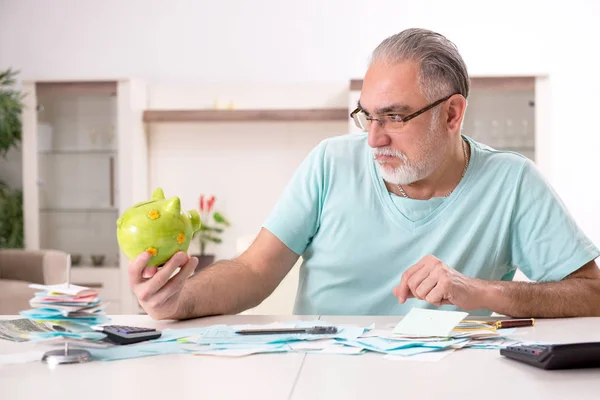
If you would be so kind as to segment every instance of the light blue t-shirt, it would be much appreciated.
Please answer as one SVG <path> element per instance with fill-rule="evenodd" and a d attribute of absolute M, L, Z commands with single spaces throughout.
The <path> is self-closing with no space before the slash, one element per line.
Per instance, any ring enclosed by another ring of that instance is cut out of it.
<path fill-rule="evenodd" d="M 367 134 L 359 133 L 328 138 L 317 145 L 299 167 L 263 226 L 303 259 L 294 310 L 294 314 L 335 315 L 404 315 L 413 307 L 438 309 L 424 301 L 410 298 L 405 304 L 399 304 L 392 289 L 399 284 L 403 272 L 429 253 L 466 276 L 489 280 L 512 280 L 517 268 L 533 281 L 557 281 L 599 256 L 600 252 L 580 230 L 557 195 L 541 175 L 534 163 L 518 153 L 496 150 L 463 136 L 471 144 L 471 159 L 466 174 L 449 197 L 418 200 L 401 197 L 388 192 L 367 142 Z M 474 315 L 491 315 L 491 310 L 479 309 L 470 313 Z M 454 305 L 443 305 L 439 309 L 458 310 Z"/>

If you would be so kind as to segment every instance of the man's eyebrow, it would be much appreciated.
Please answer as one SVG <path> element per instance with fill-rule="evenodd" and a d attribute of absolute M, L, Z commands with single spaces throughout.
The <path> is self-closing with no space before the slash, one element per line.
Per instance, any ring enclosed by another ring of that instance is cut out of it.
<path fill-rule="evenodd" d="M 378 109 L 376 111 L 377 114 L 400 113 L 406 113 L 412 110 L 413 109 L 409 106 L 405 104 L 392 104 Z"/>
<path fill-rule="evenodd" d="M 405 104 L 397 103 L 399 104 L 393 104 L 383 107 L 376 109 L 376 114 L 402 113 L 407 113 L 411 111 L 412 109 L 411 107 Z M 367 110 L 364 109 L 360 103 L 360 101 L 357 102 L 357 107 L 362 110 L 366 113 L 368 114 Z"/>

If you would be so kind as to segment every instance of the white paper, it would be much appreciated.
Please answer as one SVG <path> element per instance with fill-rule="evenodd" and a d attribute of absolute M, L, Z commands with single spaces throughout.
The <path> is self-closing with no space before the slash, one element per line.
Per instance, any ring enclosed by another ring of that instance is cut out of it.
<path fill-rule="evenodd" d="M 48 285 L 34 284 L 30 284 L 29 287 L 32 288 L 52 292 L 71 295 L 72 296 L 82 296 L 90 294 L 94 294 L 98 293 L 95 289 L 91 289 L 87 287 L 80 286 L 72 284 L 62 283 L 64 284 Z"/>
<path fill-rule="evenodd" d="M 448 311 L 413 308 L 395 327 L 393 332 L 396 334 L 422 336 L 427 336 L 448 337 L 453 329 L 469 314 L 465 312 Z"/>
<path fill-rule="evenodd" d="M 340 345 L 331 346 L 318 350 L 306 350 L 306 353 L 315 354 L 327 354 L 332 355 L 330 354 L 347 355 L 355 355 L 363 353 L 366 350 L 362 348 Z"/>
<path fill-rule="evenodd" d="M 391 329 L 374 329 L 367 331 L 359 336 L 362 338 L 375 337 L 386 338 L 390 338 L 390 339 L 394 338 L 394 335 Z"/>
<path fill-rule="evenodd" d="M 191 354 L 198 356 L 211 356 L 234 357 L 241 357 L 256 354 L 265 353 L 284 352 L 288 351 L 283 348 L 279 347 L 279 348 L 274 347 L 272 348 L 262 348 L 228 349 L 208 349 L 200 351 L 196 351 Z"/>
<path fill-rule="evenodd" d="M 294 351 L 313 350 L 322 350 L 334 346 L 344 346 L 341 345 L 333 339 L 319 339 L 321 340 L 305 341 L 290 342 L 286 344 Z"/>

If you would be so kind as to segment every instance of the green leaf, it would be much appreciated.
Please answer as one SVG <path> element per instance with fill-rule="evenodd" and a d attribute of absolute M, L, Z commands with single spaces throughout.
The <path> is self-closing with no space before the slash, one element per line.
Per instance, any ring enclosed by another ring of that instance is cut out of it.
<path fill-rule="evenodd" d="M 215 236 L 210 235 L 206 234 L 207 235 L 203 235 L 201 240 L 214 242 L 215 243 L 222 243 L 222 239 Z"/>
<path fill-rule="evenodd" d="M 226 226 L 230 226 L 231 225 L 229 221 L 220 213 L 219 212 L 215 212 L 213 215 L 213 219 L 218 223 L 220 223 Z"/>
<path fill-rule="evenodd" d="M 17 83 L 15 77 L 19 72 L 9 69 L 0 73 L 0 155 L 5 156 L 11 147 L 16 147 L 20 144 L 22 137 L 22 125 L 21 114 L 24 107 L 22 100 L 24 95 L 20 92 L 12 87 Z"/>
<path fill-rule="evenodd" d="M 23 209 L 23 200 L 22 191 L 18 189 L 10 189 L 4 182 L 0 182 L 0 248 L 24 248 Z"/>

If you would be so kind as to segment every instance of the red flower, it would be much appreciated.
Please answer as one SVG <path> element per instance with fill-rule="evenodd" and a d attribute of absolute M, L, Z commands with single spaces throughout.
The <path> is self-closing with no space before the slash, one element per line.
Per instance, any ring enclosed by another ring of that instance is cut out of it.
<path fill-rule="evenodd" d="M 210 212 L 211 212 L 216 199 L 214 195 L 212 195 L 208 198 L 207 203 L 207 211 Z"/>

